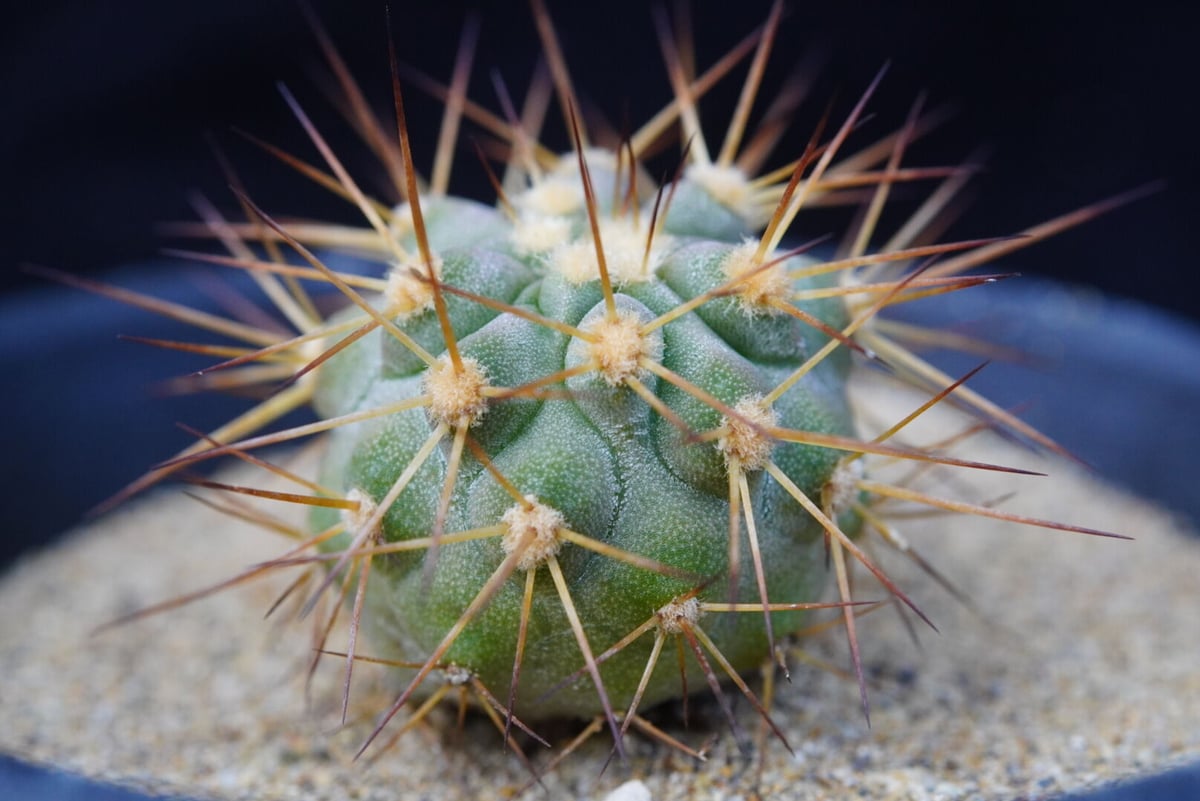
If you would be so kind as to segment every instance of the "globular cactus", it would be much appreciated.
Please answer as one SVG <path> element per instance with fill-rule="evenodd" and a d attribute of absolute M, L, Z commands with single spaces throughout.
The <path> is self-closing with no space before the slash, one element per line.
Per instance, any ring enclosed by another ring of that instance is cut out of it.
<path fill-rule="evenodd" d="M 831 338 L 817 326 L 840 330 L 848 322 L 843 304 L 820 299 L 788 307 L 795 292 L 828 285 L 828 279 L 800 277 L 816 263 L 799 256 L 757 258 L 750 232 L 698 212 L 681 219 L 669 211 L 650 240 L 652 207 L 592 208 L 601 234 L 596 247 L 579 175 L 563 186 L 562 208 L 509 222 L 497 211 L 453 201 L 431 207 L 433 281 L 421 263 L 395 266 L 377 306 L 411 342 L 378 328 L 326 363 L 316 375 L 315 406 L 323 418 L 408 407 L 333 431 L 320 482 L 362 502 L 327 546 L 341 552 L 371 540 L 386 543 L 422 542 L 429 547 L 376 559 L 363 615 L 393 657 L 427 654 L 465 669 L 489 686 L 507 689 L 520 639 L 525 638 L 516 711 L 522 718 L 593 714 L 609 703 L 625 709 L 638 687 L 653 637 L 628 645 L 592 673 L 596 692 L 567 691 L 538 700 L 544 690 L 656 615 L 677 614 L 695 624 L 700 601 L 806 601 L 818 598 L 824 578 L 823 528 L 788 492 L 819 499 L 838 467 L 840 451 L 802 443 L 808 435 L 849 442 L 854 433 L 843 386 L 849 362 L 844 356 L 808 363 Z M 762 614 L 704 624 L 710 638 L 737 670 L 757 666 L 767 652 L 766 618 Z M 681 694 L 679 670 L 655 671 L 644 690 L 643 704 Z M 467 212 L 479 225 L 465 233 L 437 223 L 437 216 Z M 797 612 L 772 613 L 775 630 L 790 632 L 802 621 Z M 335 512 L 314 513 L 317 531 L 339 525 Z M 454 627 L 479 597 L 488 599 L 459 633 Z M 731 541 L 730 513 L 751 525 Z M 754 555 L 730 577 L 739 553 Z M 847 515 L 843 530 L 856 531 L 857 522 Z M 518 209 L 536 201 L 515 196 Z M 664 618 L 658 630 L 681 624 Z M 593 179 L 612 185 L 613 174 Z"/>
<path fill-rule="evenodd" d="M 400 143 L 382 147 L 406 202 L 390 208 L 365 197 L 290 95 L 286 96 L 332 172 L 275 153 L 360 206 L 370 230 L 277 223 L 240 195 L 250 222 L 239 226 L 211 214 L 204 227 L 230 247 L 231 256 L 200 256 L 247 270 L 298 331 L 288 338 L 230 322 L 194 317 L 201 325 L 244 340 L 215 374 L 232 386 L 286 381 L 281 391 L 138 483 L 135 489 L 189 464 L 230 453 L 247 460 L 255 448 L 324 433 L 319 475 L 306 479 L 272 467 L 294 486 L 288 491 L 201 484 L 310 506 L 310 531 L 272 567 L 300 567 L 318 576 L 308 609 L 333 588 L 351 622 L 345 661 L 347 698 L 354 663 L 368 654 L 397 667 L 399 694 L 375 734 L 410 700 L 427 699 L 421 710 L 465 685 L 507 736 L 544 718 L 603 716 L 617 741 L 652 703 L 711 687 L 728 713 L 721 682 L 732 681 L 766 717 L 768 713 L 740 674 L 781 656 L 780 640 L 806 625 L 805 609 L 836 606 L 862 683 L 849 565 L 859 561 L 899 602 L 917 608 L 863 548 L 869 534 L 914 555 L 872 507 L 882 497 L 1073 531 L 1100 532 L 1011 515 L 872 479 L 867 455 L 978 469 L 1007 469 L 889 442 L 911 417 L 870 438 L 861 432 L 847 400 L 846 379 L 856 362 L 871 361 L 930 390 L 914 417 L 948 396 L 1046 446 L 1047 440 L 907 351 L 878 314 L 892 304 L 988 282 L 965 271 L 1105 209 L 1111 202 L 1044 225 L 1025 238 L 914 246 L 919 225 L 907 226 L 883 253 L 866 252 L 878 211 L 895 181 L 939 177 L 958 183 L 962 169 L 900 170 L 920 116 L 843 168 L 836 159 L 862 115 L 874 84 L 827 141 L 819 135 L 784 169 L 752 180 L 766 156 L 761 145 L 737 155 L 746 117 L 739 111 L 715 159 L 697 125 L 694 103 L 708 81 L 688 74 L 664 36 L 676 98 L 663 114 L 683 120 L 685 168 L 657 187 L 639 163 L 641 152 L 665 130 L 659 121 L 608 149 L 590 146 L 576 118 L 570 81 L 541 6 L 535 3 L 575 152 L 556 157 L 536 143 L 536 132 L 476 109 L 471 113 L 507 141 L 519 181 L 493 207 L 448 195 L 444 169 L 427 188 L 416 180 L 397 83 Z M 783 251 L 782 241 L 803 205 L 849 186 L 872 187 L 866 213 L 845 257 L 822 262 L 809 244 Z M 348 243 L 382 265 L 374 276 L 336 272 L 309 249 Z M 349 301 L 344 310 L 321 317 L 296 278 L 334 285 Z M 318 422 L 263 435 L 254 432 L 305 403 L 317 412 Z M 328 45 L 361 127 L 384 136 Z M 780 18 L 777 3 L 755 46 L 754 76 L 765 61 Z M 449 109 L 462 110 L 462 80 L 446 93 Z M 291 264 L 278 255 L 281 242 L 303 257 Z M 821 603 L 830 576 L 841 601 Z M 271 259 L 250 251 L 258 239 Z"/>

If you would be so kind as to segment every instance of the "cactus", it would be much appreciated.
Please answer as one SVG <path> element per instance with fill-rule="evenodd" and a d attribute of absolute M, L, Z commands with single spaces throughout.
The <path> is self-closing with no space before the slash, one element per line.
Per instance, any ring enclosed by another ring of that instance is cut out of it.
<path fill-rule="evenodd" d="M 446 97 L 452 133 L 463 110 L 507 141 L 511 174 L 493 207 L 448 192 L 447 137 L 426 187 L 418 181 L 396 81 L 399 145 L 391 144 L 323 34 L 318 34 L 362 127 L 378 145 L 405 202 L 388 208 L 363 194 L 290 93 L 284 96 L 326 162 L 320 168 L 271 146 L 275 154 L 360 207 L 369 228 L 279 224 L 239 191 L 248 222 L 235 225 L 210 212 L 203 229 L 227 245 L 229 256 L 195 256 L 248 271 L 298 333 L 288 338 L 213 316 L 187 315 L 200 326 L 242 340 L 241 347 L 188 346 L 229 358 L 197 383 L 276 387 L 270 398 L 131 486 L 128 495 L 186 466 L 228 454 L 265 465 L 289 482 L 288 492 L 199 481 L 212 488 L 306 505 L 310 527 L 278 561 L 234 578 L 225 585 L 294 567 L 313 579 L 305 610 L 334 595 L 325 633 L 339 614 L 349 617 L 343 716 L 355 663 L 369 657 L 395 665 L 399 692 L 371 739 L 410 701 L 422 701 L 415 720 L 455 687 L 466 686 L 507 738 L 547 717 L 600 717 L 620 747 L 628 727 L 636 725 L 691 751 L 643 722 L 639 709 L 708 688 L 738 728 L 721 682 L 732 681 L 769 722 L 769 712 L 741 674 L 775 658 L 786 671 L 780 640 L 808 625 L 807 610 L 829 606 L 844 626 L 860 688 L 864 687 L 855 623 L 864 593 L 851 591 L 850 564 L 860 562 L 890 596 L 925 617 L 866 550 L 867 538 L 880 539 L 923 563 L 873 508 L 885 497 L 1092 535 L 1104 532 L 1000 512 L 877 480 L 864 464 L 869 455 L 970 469 L 1008 470 L 890 441 L 912 418 L 953 394 L 962 404 L 1046 448 L 1053 443 L 902 347 L 902 330 L 879 323 L 887 306 L 994 281 L 965 271 L 1109 209 L 1125 196 L 1041 225 L 1023 237 L 916 246 L 909 226 L 884 252 L 867 252 L 879 209 L 896 181 L 940 178 L 953 187 L 964 168 L 901 170 L 900 163 L 921 122 L 919 106 L 903 128 L 855 160 L 839 161 L 879 79 L 827 140 L 818 133 L 794 162 L 760 177 L 764 147 L 739 149 L 748 110 L 780 20 L 777 2 L 761 33 L 733 55 L 755 55 L 741 104 L 714 158 L 696 119 L 697 98 L 727 66 L 700 77 L 687 73 L 667 32 L 662 38 L 676 97 L 661 116 L 623 142 L 594 147 L 576 116 L 573 89 L 544 7 L 534 4 L 574 151 L 557 157 L 536 142 L 537 132 L 465 104 L 462 74 L 447 87 L 421 79 Z M 782 243 L 805 204 L 854 184 L 872 188 L 865 216 L 844 258 L 820 260 L 812 243 L 785 250 Z M 931 400 L 877 436 L 864 436 L 847 400 L 846 377 L 861 362 L 871 362 L 930 390 Z M 257 447 L 322 436 L 319 474 L 297 477 L 252 455 Z M 641 155 L 678 117 L 686 144 L 680 172 L 656 186 L 640 164 Z M 381 266 L 373 276 L 336 271 L 312 250 L 348 244 Z M 343 310 L 322 317 L 298 278 L 335 288 L 348 300 Z M 258 431 L 304 404 L 316 411 L 317 422 L 268 433 Z M 840 600 L 821 602 L 828 579 Z M 281 244 L 301 258 L 282 259 Z M 677 643 L 680 659 L 662 656 Z"/>

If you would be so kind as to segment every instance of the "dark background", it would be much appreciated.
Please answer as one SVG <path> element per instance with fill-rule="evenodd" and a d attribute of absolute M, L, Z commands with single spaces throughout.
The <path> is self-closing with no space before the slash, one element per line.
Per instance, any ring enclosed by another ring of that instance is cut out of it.
<path fill-rule="evenodd" d="M 804 55 L 820 49 L 829 56 L 818 87 L 783 148 L 783 157 L 798 151 L 830 94 L 840 92 L 833 116 L 840 119 L 885 59 L 893 66 L 871 108 L 877 115 L 857 141 L 864 143 L 899 126 L 917 91 L 928 89 L 931 104 L 953 102 L 960 113 L 914 151 L 913 164 L 956 163 L 980 143 L 995 148 L 973 206 L 951 235 L 1002 235 L 1154 179 L 1169 179 L 1168 189 L 1087 227 L 1021 254 L 1019 268 L 1146 300 L 1185 315 L 1200 316 L 1192 281 L 1194 213 L 1200 208 L 1192 111 L 1196 14 L 1187 3 L 1152 0 L 1135 4 L 1011 2 L 994 3 L 792 2 L 771 64 L 776 82 Z M 59 0 L 19 5 L 8 14 L 0 45 L 0 91 L 6 124 L 0 127 L 0 166 L 6 187 L 0 219 L 0 285 L 8 289 L 28 281 L 14 266 L 27 260 L 86 273 L 152 255 L 163 243 L 155 223 L 192 217 L 185 194 L 197 188 L 227 207 L 232 205 L 203 135 L 210 131 L 228 149 L 255 199 L 272 212 L 354 216 L 351 211 L 228 132 L 234 124 L 310 158 L 317 158 L 273 86 L 280 79 L 291 87 L 368 187 L 374 166 L 313 84 L 321 60 L 296 4 L 288 0 L 215 0 L 201 4 L 132 0 L 116 3 Z M 578 88 L 615 122 L 643 120 L 670 96 L 646 3 L 552 3 Z M 539 48 L 526 4 L 472 3 L 483 15 L 484 28 L 471 87 L 472 96 L 497 109 L 487 70 L 497 66 L 519 98 Z M 313 3 L 361 81 L 384 112 L 389 102 L 383 0 Z M 394 33 L 401 59 L 448 78 L 466 3 L 393 3 Z M 709 63 L 766 16 L 767 2 L 694 3 L 700 64 Z M 436 101 L 408 92 L 418 164 L 429 168 L 440 111 Z M 455 188 L 483 198 L 490 193 L 473 154 L 457 162 Z M 705 106 L 716 126 L 732 106 L 741 77 L 740 71 Z M 566 145 L 556 117 L 549 138 Z M 837 229 L 837 223 L 821 221 L 815 234 Z"/>
<path fill-rule="evenodd" d="M 191 270 L 178 273 L 159 260 L 159 222 L 193 218 L 186 194 L 198 189 L 227 209 L 234 207 L 204 136 L 209 132 L 227 149 L 253 197 L 269 212 L 357 220 L 354 212 L 230 133 L 235 124 L 315 162 L 316 155 L 279 96 L 274 82 L 286 81 L 366 187 L 376 187 L 373 163 L 314 85 L 322 64 L 311 34 L 292 0 L 210 0 L 204 4 L 135 0 L 111 3 L 53 0 L 8 8 L 0 43 L 0 374 L 4 383 L 0 480 L 10 496 L 0 512 L 0 563 L 47 540 L 143 469 L 189 441 L 171 422 L 212 425 L 244 407 L 239 402 L 151 398 L 147 385 L 187 369 L 180 357 L 114 341 L 115 332 L 182 336 L 121 305 L 52 286 L 19 270 L 26 261 L 93 275 L 195 303 Z M 796 153 L 832 92 L 838 121 L 886 59 L 893 65 L 870 107 L 875 116 L 856 141 L 862 145 L 900 125 L 917 91 L 928 90 L 931 104 L 955 103 L 958 116 L 912 150 L 912 164 L 954 164 L 982 143 L 994 149 L 970 210 L 948 237 L 1003 235 L 1154 179 L 1168 179 L 1166 190 L 1007 260 L 1006 268 L 1101 288 L 1109 297 L 1052 305 L 1038 286 L 1002 298 L 993 311 L 1017 345 L 1035 344 L 1049 328 L 1071 358 L 1050 385 L 998 371 L 985 391 L 1013 404 L 1037 395 L 1032 421 L 1081 452 L 1102 471 L 1178 508 L 1198 509 L 1191 482 L 1198 427 L 1162 425 L 1200 406 L 1200 337 L 1163 313 L 1200 320 L 1195 280 L 1195 214 L 1200 210 L 1193 105 L 1197 25 L 1190 4 L 1153 1 L 1122 5 L 1094 2 L 832 2 L 792 3 L 773 56 L 769 88 L 814 48 L 826 53 L 826 65 L 779 158 Z M 617 124 L 642 121 L 671 97 L 645 2 L 567 3 L 549 0 L 579 90 Z M 485 21 L 471 85 L 471 97 L 497 108 L 486 70 L 496 66 L 519 97 L 540 49 L 525 3 L 475 3 Z M 382 0 L 312 3 L 371 98 L 386 112 L 389 92 Z M 466 6 L 457 2 L 411 4 L 393 1 L 393 31 L 401 59 L 442 78 L 449 75 Z M 766 17 L 768 2 L 694 3 L 700 64 L 706 65 Z M 0 796 L 92 798 L 101 791 L 0 759 Z M 407 92 L 417 163 L 428 170 L 441 111 L 435 100 Z M 1119 793 L 1094 798 L 1195 798 L 1200 771 L 1195 767 Z M 740 70 L 703 104 L 713 137 L 737 97 Z M 454 188 L 484 199 L 490 191 L 472 154 L 456 162 Z M 807 234 L 840 233 L 844 218 L 818 215 Z M 554 115 L 547 136 L 560 149 L 569 143 Z M 1149 312 L 1112 300 L 1122 296 L 1155 304 Z M 1068 319 L 1046 321 L 1046 308 L 1072 309 Z"/>

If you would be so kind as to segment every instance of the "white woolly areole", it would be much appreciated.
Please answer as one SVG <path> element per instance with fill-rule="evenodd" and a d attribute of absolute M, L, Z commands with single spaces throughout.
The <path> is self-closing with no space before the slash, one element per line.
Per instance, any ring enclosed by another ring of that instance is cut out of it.
<path fill-rule="evenodd" d="M 721 166 L 714 163 L 702 164 L 697 162 L 686 169 L 685 176 L 708 192 L 712 197 L 747 220 L 753 216 L 752 188 L 746 174 L 737 166 Z"/>
<path fill-rule="evenodd" d="M 377 511 L 378 505 L 372 498 L 359 488 L 352 488 L 345 494 L 345 499 L 358 505 L 354 508 L 342 508 L 341 513 L 342 523 L 347 532 L 353 534 L 361 530 L 371 519 Z M 377 523 L 374 531 L 369 535 L 373 538 L 379 534 L 379 527 Z"/>
<path fill-rule="evenodd" d="M 657 358 L 651 338 L 641 333 L 641 322 L 636 315 L 628 312 L 619 312 L 616 320 L 602 318 L 587 326 L 586 331 L 596 336 L 597 340 L 588 344 L 588 352 L 606 382 L 611 386 L 619 386 L 642 371 L 639 363 L 642 357 Z"/>
<path fill-rule="evenodd" d="M 599 222 L 600 236 L 610 281 L 616 285 L 648 281 L 654 277 L 661 260 L 661 255 L 670 245 L 670 237 L 659 231 L 653 238 L 648 258 L 646 254 L 646 241 L 649 234 L 648 225 L 640 225 L 630 216 L 604 219 Z M 550 255 L 550 265 L 574 285 L 598 279 L 600 274 L 594 241 L 589 228 L 585 235 L 556 247 Z"/>
<path fill-rule="evenodd" d="M 559 551 L 562 544 L 557 532 L 565 522 L 563 515 L 555 509 L 538 502 L 535 496 L 528 494 L 525 498 L 529 505 L 516 505 L 505 512 L 500 521 L 508 527 L 501 539 L 501 546 L 506 554 L 511 554 L 521 546 L 523 540 L 529 537 L 516 564 L 520 569 L 528 571 L 542 564 Z"/>
<path fill-rule="evenodd" d="M 673 601 L 660 608 L 656 613 L 659 628 L 666 634 L 681 634 L 684 630 L 684 626 L 694 625 L 699 619 L 702 613 L 699 601 L 693 597 L 680 601 Z"/>
<path fill-rule="evenodd" d="M 789 303 L 792 289 L 790 280 L 782 262 L 763 268 L 762 264 L 767 264 L 776 256 L 769 254 L 760 262 L 755 257 L 759 241 L 750 239 L 730 251 L 721 267 L 728 279 L 744 278 L 735 287 L 743 311 L 751 315 L 764 313 L 775 314 L 781 312 L 774 304 Z"/>
<path fill-rule="evenodd" d="M 717 450 L 725 457 L 727 466 L 735 460 L 744 471 L 755 471 L 763 468 L 769 460 L 773 444 L 772 439 L 760 430 L 774 427 L 779 419 L 774 409 L 764 405 L 760 396 L 746 396 L 732 408 L 740 417 L 723 416 L 722 425 L 726 432 L 716 441 Z"/>
<path fill-rule="evenodd" d="M 471 425 L 479 420 L 486 410 L 487 401 L 483 391 L 488 385 L 486 373 L 479 361 L 464 355 L 461 359 L 461 370 L 456 370 L 454 364 L 446 357 L 442 357 L 433 365 L 428 368 L 424 378 L 424 390 L 430 397 L 429 414 L 434 421 L 456 426 L 465 416 Z"/>
<path fill-rule="evenodd" d="M 434 298 L 433 287 L 429 279 L 426 265 L 421 260 L 393 264 L 387 275 L 387 283 L 383 293 L 387 304 L 388 314 L 404 319 L 432 307 Z M 435 255 L 431 255 L 433 271 L 436 280 L 442 280 L 442 260 Z"/>
<path fill-rule="evenodd" d="M 646 256 L 646 242 L 649 235 L 648 222 L 640 222 L 631 215 L 600 221 L 601 239 L 604 246 L 607 266 L 614 281 L 619 284 L 647 281 L 653 278 L 661 261 L 661 254 L 672 245 L 672 238 L 660 230 L 652 237 L 649 257 Z"/>
<path fill-rule="evenodd" d="M 585 207 L 585 197 L 576 153 L 569 153 L 559 157 L 553 167 L 523 192 L 516 194 L 512 197 L 513 204 L 518 210 L 548 216 L 567 216 L 582 211 Z M 612 172 L 616 169 L 616 157 L 612 152 L 597 148 L 585 150 L 584 156 L 591 169 Z"/>
<path fill-rule="evenodd" d="M 577 175 L 556 175 L 552 174 L 534 184 L 527 190 L 514 197 L 514 203 L 518 208 L 545 216 L 561 216 L 573 214 L 584 207 L 584 198 L 581 184 Z"/>
<path fill-rule="evenodd" d="M 563 244 L 555 248 L 549 256 L 549 265 L 569 282 L 576 285 L 595 280 L 600 276 L 594 245 L 589 238 L 581 238 Z"/>
<path fill-rule="evenodd" d="M 859 491 L 857 483 L 864 475 L 865 467 L 862 459 L 839 460 L 824 488 L 824 496 L 829 506 L 830 516 L 836 518 L 851 508 L 858 498 Z"/>
<path fill-rule="evenodd" d="M 545 253 L 569 242 L 571 237 L 571 220 L 566 217 L 532 213 L 522 214 L 514 224 L 510 237 L 514 248 L 518 254 L 524 256 Z"/>

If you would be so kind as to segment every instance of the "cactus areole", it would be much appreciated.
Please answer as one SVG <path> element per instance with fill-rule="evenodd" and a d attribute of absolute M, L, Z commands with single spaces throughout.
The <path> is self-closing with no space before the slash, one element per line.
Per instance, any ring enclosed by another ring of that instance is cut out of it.
<path fill-rule="evenodd" d="M 316 370 L 314 404 L 321 417 L 336 418 L 392 406 L 398 411 L 334 427 L 325 451 L 320 484 L 358 502 L 355 510 L 318 509 L 311 517 L 315 532 L 343 528 L 323 546 L 332 554 L 372 554 L 371 576 L 360 603 L 372 653 L 418 665 L 400 676 L 422 698 L 465 670 L 502 699 L 509 689 L 517 718 L 582 717 L 628 707 L 641 688 L 641 707 L 708 687 L 699 654 L 720 652 L 734 670 L 751 669 L 770 657 L 769 642 L 802 626 L 804 611 L 772 608 L 821 598 L 828 552 L 824 525 L 794 497 L 796 489 L 820 504 L 846 451 L 804 443 L 779 431 L 850 438 L 854 430 L 843 387 L 851 361 L 844 345 L 814 358 L 850 320 L 840 297 L 795 301 L 795 292 L 837 283 L 802 255 L 759 254 L 755 225 L 687 176 L 660 192 L 644 177 L 625 186 L 612 155 L 589 149 L 584 168 L 572 153 L 503 211 L 454 197 L 422 198 L 419 220 L 407 206 L 395 211 L 400 242 L 413 255 L 421 252 L 417 225 L 426 231 L 428 256 L 395 263 L 373 307 L 392 325 L 376 327 Z M 650 652 L 685 629 L 683 671 L 674 655 L 655 663 Z M 853 513 L 824 505 L 847 533 L 858 529 Z M 699 649 L 692 626 L 700 615 L 713 651 Z M 711 614 L 701 601 L 745 614 Z"/>

